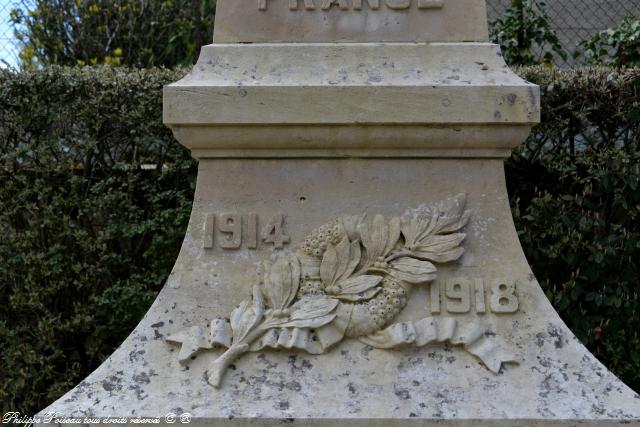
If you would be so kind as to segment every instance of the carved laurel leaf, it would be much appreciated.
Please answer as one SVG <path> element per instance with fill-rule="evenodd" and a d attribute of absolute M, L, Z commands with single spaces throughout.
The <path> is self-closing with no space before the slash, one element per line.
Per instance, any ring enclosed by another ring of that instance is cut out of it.
<path fill-rule="evenodd" d="M 362 216 L 345 216 L 341 218 L 341 222 L 346 233 L 350 240 L 352 241 L 361 240 L 359 229 L 359 225 L 363 218 Z"/>
<path fill-rule="evenodd" d="M 394 217 L 388 222 L 383 215 L 376 215 L 373 219 L 367 218 L 360 222 L 359 227 L 362 243 L 367 250 L 367 257 L 370 263 L 381 257 L 388 254 L 396 245 L 400 237 L 401 227 L 401 223 L 400 218 Z"/>
<path fill-rule="evenodd" d="M 405 240 L 405 245 L 410 248 L 416 246 L 421 239 L 430 234 L 433 230 L 437 221 L 437 217 L 423 215 L 415 218 L 405 218 L 402 225 L 401 230 Z"/>
<path fill-rule="evenodd" d="M 398 217 L 393 217 L 389 222 L 389 229 L 387 238 L 387 242 L 384 250 L 383 255 L 386 255 L 393 250 L 397 243 L 400 238 L 401 230 L 401 219 Z"/>
<path fill-rule="evenodd" d="M 465 211 L 466 195 L 460 194 L 433 207 L 421 206 L 417 209 L 407 212 L 403 218 L 402 227 L 402 233 L 405 239 L 405 246 L 412 251 L 411 257 L 442 263 L 456 260 L 463 254 L 464 250 L 460 245 L 466 236 L 462 233 L 456 233 L 468 223 L 471 214 L 470 210 Z"/>
<path fill-rule="evenodd" d="M 245 337 L 256 322 L 257 317 L 250 299 L 247 299 L 240 304 L 231 314 L 230 321 L 233 333 L 233 342 L 236 343 L 241 341 Z"/>
<path fill-rule="evenodd" d="M 469 211 L 465 212 L 464 209 L 466 202 L 466 194 L 459 194 L 443 202 L 438 207 L 440 213 L 435 231 L 435 233 L 447 233 L 454 232 L 466 225 L 465 216 L 467 221 L 470 215 Z"/>
<path fill-rule="evenodd" d="M 460 258 L 464 252 L 464 248 L 460 246 L 466 237 L 465 233 L 454 233 L 446 235 L 437 235 L 431 236 L 425 239 L 422 244 L 415 246 L 412 251 L 412 256 L 421 259 L 428 260 L 440 263 L 448 262 L 456 260 Z"/>
<path fill-rule="evenodd" d="M 435 280 L 437 276 L 436 274 L 437 270 L 435 266 L 430 261 L 424 261 L 408 257 L 402 257 L 390 263 L 391 269 L 391 275 L 402 281 L 413 284 L 425 283 Z"/>
<path fill-rule="evenodd" d="M 341 292 L 335 297 L 340 298 L 341 296 L 356 295 L 360 294 L 375 288 L 383 280 L 383 276 L 367 275 L 362 275 L 342 281 L 337 285 Z"/>
<path fill-rule="evenodd" d="M 412 256 L 419 259 L 427 260 L 438 263 L 446 263 L 458 260 L 462 256 L 464 252 L 464 247 L 457 247 L 457 248 L 444 252 L 422 251 L 413 251 Z"/>
<path fill-rule="evenodd" d="M 255 327 L 257 323 L 261 320 L 264 314 L 265 306 L 264 297 L 259 285 L 255 285 L 253 288 L 253 308 L 256 318 L 253 327 Z"/>
<path fill-rule="evenodd" d="M 383 215 L 375 215 L 372 222 L 369 223 L 368 231 L 370 238 L 370 248 L 371 258 L 376 258 L 383 255 L 387 243 L 387 239 L 389 232 L 389 227 Z"/>
<path fill-rule="evenodd" d="M 236 343 L 240 341 L 253 329 L 259 324 L 263 317 L 265 309 L 263 294 L 259 286 L 255 285 L 253 288 L 253 300 L 247 299 L 242 302 L 235 308 L 231 314 L 230 319 L 231 328 L 233 333 L 233 339 Z"/>
<path fill-rule="evenodd" d="M 471 210 L 465 210 L 462 214 L 457 221 L 452 222 L 446 226 L 441 229 L 440 233 L 448 233 L 455 232 L 463 228 L 468 223 L 471 216 Z"/>
<path fill-rule="evenodd" d="M 230 322 L 232 330 L 235 335 L 239 329 L 240 323 L 242 316 L 248 309 L 251 303 L 251 299 L 246 299 L 239 304 L 232 312 L 230 316 Z"/>
<path fill-rule="evenodd" d="M 360 302 L 369 300 L 377 295 L 382 289 L 381 287 L 377 287 L 355 294 L 341 294 L 334 297 L 343 301 L 352 302 Z"/>
<path fill-rule="evenodd" d="M 323 257 L 320 267 L 320 273 L 321 281 L 326 285 L 324 286 L 329 286 L 333 284 L 338 263 L 338 256 L 336 248 L 332 245 L 328 245 Z"/>
<path fill-rule="evenodd" d="M 337 300 L 326 297 L 314 297 L 312 298 L 305 298 L 295 303 L 292 307 L 292 312 L 289 318 L 291 321 L 298 320 L 307 320 L 325 316 L 331 314 L 337 306 L 339 302 Z"/>
<path fill-rule="evenodd" d="M 265 275 L 265 290 L 270 302 L 272 308 L 278 310 L 282 310 L 290 306 L 298 291 L 300 280 L 300 263 L 297 257 L 293 256 L 280 256 Z"/>
<path fill-rule="evenodd" d="M 346 236 L 336 245 L 328 245 L 323 258 L 320 268 L 320 276 L 322 281 L 326 287 L 331 287 L 337 283 L 350 277 L 360 262 L 361 257 L 360 241 L 350 242 Z"/>
<path fill-rule="evenodd" d="M 361 260 L 362 253 L 359 241 L 355 241 L 350 243 L 349 260 L 346 270 L 340 277 L 339 280 L 345 280 L 351 276 L 354 272 Z"/>
<path fill-rule="evenodd" d="M 301 276 L 301 267 L 299 259 L 293 255 L 289 258 L 290 260 L 292 285 L 289 291 L 285 307 L 289 307 L 293 302 L 298 292 Z"/>
<path fill-rule="evenodd" d="M 315 297 L 305 298 L 296 302 L 291 308 L 292 311 L 290 316 L 282 318 L 274 318 L 268 319 L 263 326 L 268 329 L 276 327 L 316 328 L 324 325 L 332 321 L 336 315 L 334 311 L 338 305 L 339 301 L 324 296 L 320 297 Z"/>
<path fill-rule="evenodd" d="M 451 234 L 443 235 L 438 235 L 430 236 L 423 241 L 420 245 L 416 246 L 416 250 L 421 251 L 445 251 L 450 250 L 460 245 L 465 238 L 466 238 L 466 234 L 462 233 L 455 233 Z"/>
<path fill-rule="evenodd" d="M 372 222 L 371 218 L 365 217 L 358 225 L 358 230 L 361 237 L 362 244 L 366 249 L 368 258 L 372 259 L 371 258 L 375 250 L 373 238 L 372 233 Z"/>
<path fill-rule="evenodd" d="M 279 325 L 280 327 L 303 328 L 319 328 L 331 322 L 335 319 L 336 315 L 335 313 L 324 316 L 317 317 L 310 319 L 292 320 L 281 325 Z"/>
<path fill-rule="evenodd" d="M 336 246 L 336 252 L 338 259 L 334 279 L 333 277 L 334 283 L 339 278 L 344 275 L 346 271 L 350 261 L 350 243 L 346 235 Z"/>

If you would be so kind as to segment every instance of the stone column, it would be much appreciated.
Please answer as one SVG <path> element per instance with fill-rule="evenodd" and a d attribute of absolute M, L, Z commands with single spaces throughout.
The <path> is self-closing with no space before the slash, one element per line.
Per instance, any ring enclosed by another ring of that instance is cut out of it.
<path fill-rule="evenodd" d="M 502 163 L 539 120 L 539 89 L 508 70 L 497 45 L 488 43 L 485 5 L 483 0 L 219 0 L 214 43 L 204 48 L 191 74 L 165 89 L 164 121 L 199 162 L 198 181 L 190 224 L 176 266 L 151 310 L 124 343 L 97 371 L 48 409 L 69 416 L 123 417 L 177 415 L 208 426 L 238 425 L 383 426 L 400 425 L 439 426 L 640 425 L 640 398 L 605 369 L 575 338 L 549 304 L 525 259 L 511 218 Z"/>

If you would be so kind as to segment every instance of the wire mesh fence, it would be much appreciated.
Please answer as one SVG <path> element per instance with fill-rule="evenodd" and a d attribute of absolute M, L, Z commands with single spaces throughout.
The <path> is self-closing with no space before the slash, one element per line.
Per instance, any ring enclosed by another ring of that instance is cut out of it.
<path fill-rule="evenodd" d="M 629 16 L 640 16 L 640 0 L 545 0 L 546 12 L 551 26 L 556 32 L 565 51 L 569 54 L 569 58 L 565 61 L 557 57 L 558 66 L 568 66 L 583 65 L 571 57 L 573 53 L 581 42 L 590 38 L 598 32 L 615 26 L 625 18 Z M 504 14 L 512 0 L 487 0 L 488 15 L 490 23 Z"/>
<path fill-rule="evenodd" d="M 0 67 L 17 67 L 19 60 L 19 49 L 18 42 L 14 35 L 13 25 L 11 21 L 11 11 L 15 5 L 9 0 L 0 0 Z"/>
<path fill-rule="evenodd" d="M 546 0 L 546 9 L 552 28 L 557 32 L 563 47 L 569 54 L 569 58 L 565 61 L 558 59 L 558 66 L 570 66 L 581 65 L 579 61 L 572 59 L 572 54 L 580 42 L 589 38 L 599 31 L 613 27 L 628 16 L 640 16 L 640 0 Z M 14 29 L 10 17 L 11 10 L 19 5 L 13 0 L 0 0 L 0 67 L 17 67 L 19 63 L 19 57 L 20 45 L 14 34 Z M 489 22 L 493 21 L 504 13 L 510 4 L 512 0 L 487 0 Z"/>

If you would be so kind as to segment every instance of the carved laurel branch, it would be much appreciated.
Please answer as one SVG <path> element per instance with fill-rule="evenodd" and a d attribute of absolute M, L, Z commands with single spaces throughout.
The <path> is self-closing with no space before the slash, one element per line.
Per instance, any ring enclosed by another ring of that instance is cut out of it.
<path fill-rule="evenodd" d="M 356 338 L 376 348 L 391 348 L 407 344 L 424 345 L 435 342 L 461 345 L 494 372 L 498 372 L 503 362 L 513 361 L 512 356 L 498 352 L 495 343 L 489 342 L 478 325 L 467 331 L 460 331 L 454 319 L 439 321 L 430 318 L 388 326 L 405 306 L 411 286 L 431 282 L 438 276 L 435 264 L 457 261 L 465 251 L 462 245 L 466 235 L 460 232 L 468 222 L 471 212 L 465 209 L 466 196 L 462 194 L 431 207 L 424 205 L 408 211 L 401 217 L 386 218 L 382 215 L 342 218 L 313 231 L 295 253 L 279 254 L 274 261 L 262 263 L 259 281 L 253 287 L 252 297 L 244 300 L 232 311 L 228 324 L 224 319 L 212 320 L 209 337 L 202 326 L 194 326 L 169 337 L 168 342 L 182 344 L 179 360 L 184 363 L 199 350 L 222 346 L 228 349 L 210 366 L 209 381 L 215 387 L 219 387 L 226 369 L 241 354 L 266 348 L 300 349 L 313 354 L 322 354 L 345 337 Z"/>

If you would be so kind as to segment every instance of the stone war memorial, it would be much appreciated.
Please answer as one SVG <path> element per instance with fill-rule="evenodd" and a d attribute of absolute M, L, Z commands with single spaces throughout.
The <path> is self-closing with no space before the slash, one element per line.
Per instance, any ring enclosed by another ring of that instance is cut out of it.
<path fill-rule="evenodd" d="M 218 0 L 213 44 L 206 46 L 191 73 L 164 91 L 164 122 L 199 161 L 198 181 L 190 223 L 174 270 L 149 312 L 117 351 L 74 389 L 43 411 L 63 417 L 129 418 L 176 416 L 175 421 L 207 426 L 560 426 L 640 426 L 640 397 L 616 378 L 581 345 L 550 305 L 524 257 L 510 212 L 502 162 L 540 119 L 539 88 L 519 78 L 506 66 L 498 46 L 488 42 L 485 0 Z"/>

